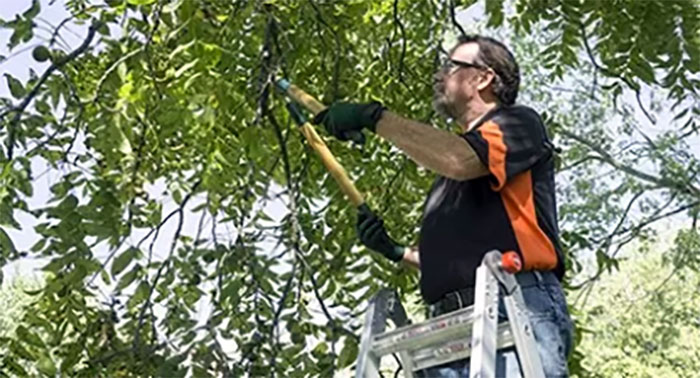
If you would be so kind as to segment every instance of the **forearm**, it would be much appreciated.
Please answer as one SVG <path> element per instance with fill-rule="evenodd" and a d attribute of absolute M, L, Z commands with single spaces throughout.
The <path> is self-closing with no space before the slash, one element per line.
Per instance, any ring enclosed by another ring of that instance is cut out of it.
<path fill-rule="evenodd" d="M 440 175 L 457 180 L 466 180 L 486 175 L 488 171 L 483 165 L 469 144 L 463 139 L 453 133 L 443 130 L 415 121 L 407 119 L 389 111 L 384 111 L 381 118 L 377 124 L 376 130 L 377 134 L 386 139 L 399 148 L 418 164 Z"/>
<path fill-rule="evenodd" d="M 414 268 L 419 269 L 420 267 L 419 255 L 417 247 L 405 247 L 406 250 L 403 256 L 402 262 Z"/>

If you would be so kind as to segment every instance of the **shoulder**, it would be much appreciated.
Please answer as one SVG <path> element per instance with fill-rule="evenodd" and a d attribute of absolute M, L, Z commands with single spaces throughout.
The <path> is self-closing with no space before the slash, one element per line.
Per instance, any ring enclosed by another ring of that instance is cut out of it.
<path fill-rule="evenodd" d="M 514 105 L 500 107 L 493 115 L 492 120 L 497 123 L 503 126 L 510 125 L 519 125 L 530 126 L 530 127 L 542 125 L 542 121 L 540 115 L 532 108 L 524 105 L 516 104 Z"/>

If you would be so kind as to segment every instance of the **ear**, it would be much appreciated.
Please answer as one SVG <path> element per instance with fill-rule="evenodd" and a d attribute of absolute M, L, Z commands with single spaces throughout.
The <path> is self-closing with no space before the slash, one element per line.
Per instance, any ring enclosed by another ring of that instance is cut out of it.
<path fill-rule="evenodd" d="M 480 76 L 479 83 L 477 87 L 479 91 L 483 91 L 485 89 L 490 85 L 492 85 L 495 79 L 495 72 L 491 69 L 489 67 L 489 69 L 482 71 Z"/>

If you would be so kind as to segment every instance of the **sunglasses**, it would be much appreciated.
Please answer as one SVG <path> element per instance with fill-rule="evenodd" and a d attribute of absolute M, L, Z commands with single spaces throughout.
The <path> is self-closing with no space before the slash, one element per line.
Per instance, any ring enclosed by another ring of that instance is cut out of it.
<path fill-rule="evenodd" d="M 475 63 L 471 63 L 449 58 L 443 62 L 442 69 L 450 74 L 452 74 L 460 68 L 474 68 L 482 70 L 488 69 L 488 67 L 480 64 Z"/>

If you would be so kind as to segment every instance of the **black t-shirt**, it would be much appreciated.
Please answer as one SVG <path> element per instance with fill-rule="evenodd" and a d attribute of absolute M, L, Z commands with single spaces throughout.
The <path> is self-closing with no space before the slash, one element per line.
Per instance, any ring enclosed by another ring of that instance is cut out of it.
<path fill-rule="evenodd" d="M 434 182 L 424 206 L 419 245 L 421 272 L 421 293 L 428 303 L 436 302 L 449 292 L 474 286 L 476 269 L 487 251 L 497 249 L 503 252 L 513 250 L 520 254 L 525 270 L 554 270 L 560 279 L 563 275 L 563 254 L 559 243 L 554 181 L 553 149 L 539 115 L 526 106 L 514 105 L 497 108 L 489 112 L 474 129 L 461 135 L 469 144 L 489 171 L 489 175 L 465 181 L 439 177 Z"/>

